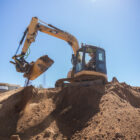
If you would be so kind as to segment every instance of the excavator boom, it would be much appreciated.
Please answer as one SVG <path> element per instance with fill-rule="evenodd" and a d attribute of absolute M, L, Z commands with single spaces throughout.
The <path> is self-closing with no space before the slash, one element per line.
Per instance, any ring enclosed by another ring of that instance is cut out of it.
<path fill-rule="evenodd" d="M 42 32 L 55 37 L 65 41 L 71 46 L 76 57 L 76 53 L 79 48 L 79 44 L 77 40 L 74 36 L 69 33 L 57 28 L 54 26 L 50 24 L 42 25 L 44 24 L 39 23 L 39 19 L 35 17 L 33 17 L 29 26 L 28 27 L 28 31 L 24 45 L 22 49 L 22 54 L 25 54 L 27 51 L 32 42 L 34 42 L 38 31 Z"/>
<path fill-rule="evenodd" d="M 42 32 L 55 37 L 63 40 L 67 42 L 72 48 L 75 56 L 76 56 L 76 53 L 79 48 L 79 44 L 76 38 L 72 35 L 50 24 L 45 23 L 45 25 L 40 23 L 39 21 L 40 21 L 37 17 L 33 17 L 21 40 L 20 45 L 21 45 L 24 39 L 25 37 L 25 39 L 21 54 L 17 55 L 17 51 L 16 53 L 13 57 L 13 58 L 15 62 L 10 61 L 16 66 L 16 70 L 19 72 L 20 72 L 24 73 L 24 77 L 28 78 L 29 80 L 33 80 L 35 79 L 47 70 L 47 69 L 55 62 L 46 55 L 41 57 L 35 62 L 28 63 L 24 58 L 25 57 L 27 52 L 29 48 L 32 43 L 33 42 L 34 42 L 37 35 L 38 31 Z"/>

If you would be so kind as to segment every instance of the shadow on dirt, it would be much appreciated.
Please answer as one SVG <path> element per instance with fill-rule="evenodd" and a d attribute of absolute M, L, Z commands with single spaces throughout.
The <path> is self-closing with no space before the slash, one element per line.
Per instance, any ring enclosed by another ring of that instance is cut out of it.
<path fill-rule="evenodd" d="M 68 138 L 72 138 L 70 137 L 77 131 L 83 130 L 81 129 L 84 127 L 86 127 L 87 122 L 97 113 L 99 112 L 99 105 L 101 97 L 104 95 L 105 91 L 105 88 L 106 87 L 97 85 L 98 86 L 82 87 L 68 87 L 63 89 L 54 99 L 55 105 L 56 103 L 56 108 L 54 112 L 54 116 L 56 120 L 58 127 L 62 134 Z"/>
<path fill-rule="evenodd" d="M 25 130 L 24 134 L 20 134 L 21 138 L 28 139 L 30 138 L 28 137 L 34 136 L 42 132 L 47 128 L 49 127 L 51 123 L 55 120 L 59 129 L 59 130 L 63 135 L 69 139 L 71 138 L 73 134 L 77 131 L 79 131 L 84 127 L 86 127 L 87 122 L 97 113 L 99 112 L 99 105 L 101 97 L 104 95 L 105 91 L 105 88 L 106 87 L 97 85 L 98 86 L 82 87 L 79 86 L 75 87 L 66 87 L 64 88 L 59 92 L 51 97 L 56 107 L 54 111 L 53 111 L 40 123 L 39 124 L 29 128 L 28 130 Z"/>
<path fill-rule="evenodd" d="M 120 84 L 122 85 L 118 84 L 116 85 L 115 85 L 113 89 L 111 90 L 115 92 L 115 94 L 116 94 L 121 98 L 125 100 L 130 103 L 133 107 L 138 108 L 140 108 L 140 96 L 139 92 L 138 92 L 126 84 Z"/>

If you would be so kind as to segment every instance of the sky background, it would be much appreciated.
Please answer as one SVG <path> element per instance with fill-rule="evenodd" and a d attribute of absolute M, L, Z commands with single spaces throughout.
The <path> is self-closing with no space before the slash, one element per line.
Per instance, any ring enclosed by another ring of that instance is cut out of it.
<path fill-rule="evenodd" d="M 78 39 L 80 44 L 83 42 L 87 44 L 100 46 L 106 50 L 107 72 L 109 82 L 114 76 L 121 82 L 125 82 L 131 85 L 136 86 L 140 86 L 140 0 L 0 0 L 0 69 L 0 82 L 4 82 L 14 84 L 24 85 L 25 80 L 22 76 L 22 74 L 16 72 L 15 67 L 11 64 L 9 62 L 12 56 L 14 55 L 24 31 L 30 22 L 31 18 L 35 16 L 42 20 L 70 33 L 74 35 Z M 39 32 L 35 42 L 30 47 L 31 51 L 30 55 L 26 61 L 34 61 L 41 56 L 46 54 L 56 62 L 48 70 L 45 74 L 41 76 L 32 82 L 33 85 L 43 84 L 44 87 L 53 87 L 56 80 L 58 79 L 67 77 L 68 71 L 72 68 L 71 61 L 71 56 L 73 52 L 70 46 L 64 41 L 53 37 L 43 33 Z M 20 49 L 19 53 L 22 51 Z"/>

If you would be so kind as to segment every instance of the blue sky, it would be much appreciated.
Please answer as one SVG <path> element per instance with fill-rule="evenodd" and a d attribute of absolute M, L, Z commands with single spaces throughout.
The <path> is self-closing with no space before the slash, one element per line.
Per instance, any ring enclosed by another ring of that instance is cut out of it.
<path fill-rule="evenodd" d="M 117 77 L 120 82 L 125 82 L 131 85 L 136 86 L 140 86 L 140 0 L 50 0 L 0 0 L 0 65 L 0 82 L 4 82 L 9 83 L 23 85 L 25 80 L 20 73 L 17 73 L 13 65 L 9 63 L 17 48 L 19 42 L 22 36 L 25 29 L 28 25 L 32 17 L 36 16 L 40 19 L 72 34 L 78 39 L 80 44 L 83 43 L 100 46 L 106 50 L 107 64 L 108 78 L 110 82 L 113 76 Z M 30 55 L 27 60 L 29 61 L 34 61 L 42 55 L 46 54 L 56 62 L 49 69 L 46 73 L 35 80 L 31 83 L 34 85 L 44 84 L 43 77 L 47 77 L 45 83 L 46 83 L 45 87 L 52 87 L 57 79 L 64 78 L 66 77 L 68 72 L 72 66 L 71 61 L 72 49 L 67 43 L 62 40 L 53 37 L 43 33 L 38 33 L 35 43 L 32 43 L 31 47 L 31 51 Z"/>

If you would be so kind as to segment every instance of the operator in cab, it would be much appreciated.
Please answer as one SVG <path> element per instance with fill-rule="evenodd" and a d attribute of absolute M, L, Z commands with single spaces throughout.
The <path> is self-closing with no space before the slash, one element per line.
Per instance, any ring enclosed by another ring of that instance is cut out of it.
<path fill-rule="evenodd" d="M 87 69 L 90 70 L 96 70 L 96 59 L 95 61 L 96 57 L 96 54 L 95 56 L 94 52 L 90 52 L 92 53 L 89 53 L 90 58 L 91 57 L 89 61 L 86 65 Z"/>

